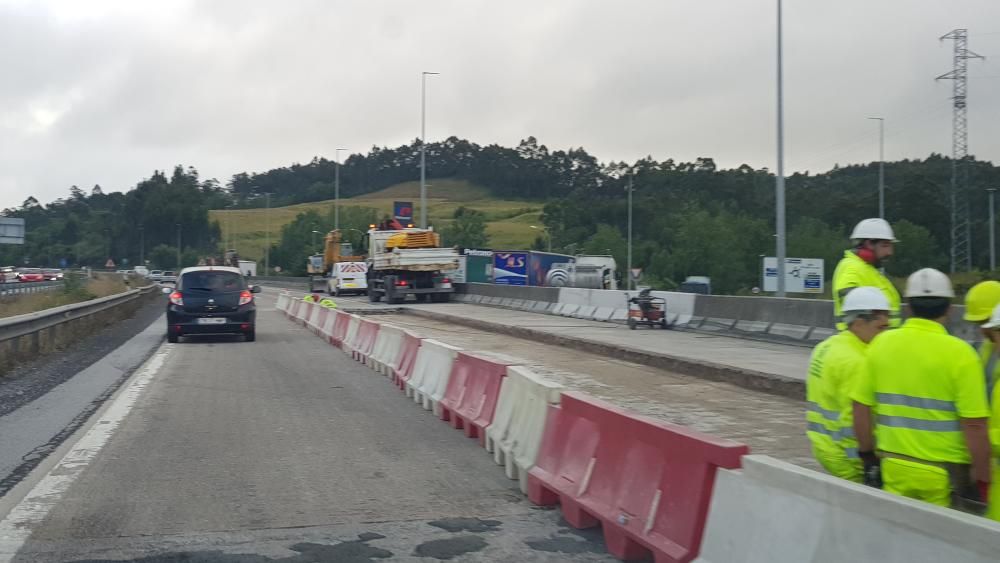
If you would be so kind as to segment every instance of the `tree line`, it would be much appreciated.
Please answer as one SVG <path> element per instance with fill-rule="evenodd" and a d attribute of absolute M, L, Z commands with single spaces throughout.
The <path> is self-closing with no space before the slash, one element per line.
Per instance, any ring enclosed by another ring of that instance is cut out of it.
<path fill-rule="evenodd" d="M 767 168 L 739 167 L 721 170 L 710 157 L 687 162 L 646 158 L 633 162 L 602 163 L 584 149 L 551 150 L 531 136 L 514 147 L 478 144 L 454 137 L 427 145 L 427 177 L 462 179 L 488 188 L 495 197 L 544 202 L 543 220 L 556 252 L 614 255 L 623 269 L 626 261 L 627 213 L 626 187 L 631 180 L 634 192 L 633 265 L 644 269 L 644 282 L 669 289 L 689 275 L 709 275 L 717 291 L 736 294 L 760 284 L 760 259 L 774 250 L 774 176 Z M 219 249 L 219 227 L 208 220 L 208 209 L 264 206 L 264 194 L 269 192 L 272 206 L 332 199 L 336 162 L 318 157 L 309 162 L 257 173 L 238 172 L 224 186 L 214 180 L 201 181 L 195 168 L 176 167 L 171 175 L 157 172 L 126 193 L 104 194 L 97 186 L 89 195 L 74 186 L 68 196 L 44 206 L 31 197 L 19 208 L 3 210 L 4 215 L 27 218 L 30 242 L 23 247 L 0 246 L 0 263 L 20 265 L 25 257 L 36 265 L 52 265 L 64 256 L 72 264 L 100 266 L 109 257 L 139 260 L 140 247 L 162 267 L 175 266 L 177 224 L 181 225 L 182 264 Z M 825 173 L 797 173 L 787 177 L 788 256 L 826 259 L 828 279 L 847 244 L 848 231 L 858 220 L 877 215 L 878 163 L 834 167 Z M 949 268 L 951 159 L 936 153 L 925 158 L 885 163 L 886 214 L 901 241 L 887 271 L 901 277 L 922 266 Z M 419 141 L 394 148 L 374 147 L 365 154 L 352 154 L 340 164 L 340 194 L 347 198 L 419 178 Z M 981 270 L 989 266 L 987 188 L 999 185 L 1000 170 L 991 163 L 970 158 L 964 163 L 969 173 L 968 196 L 971 203 L 973 265 Z M 272 263 L 296 270 L 312 250 L 311 231 L 328 229 L 330 218 L 319 214 L 302 218 L 272 247 Z M 484 218 L 473 209 L 463 209 L 444 238 L 450 244 L 486 246 Z M 372 219 L 371 210 L 355 212 L 359 231 Z M 539 235 L 533 248 L 544 251 L 549 240 Z"/>

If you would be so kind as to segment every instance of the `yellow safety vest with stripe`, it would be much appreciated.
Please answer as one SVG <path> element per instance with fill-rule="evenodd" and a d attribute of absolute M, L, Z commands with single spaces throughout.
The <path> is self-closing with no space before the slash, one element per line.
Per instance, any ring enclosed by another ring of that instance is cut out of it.
<path fill-rule="evenodd" d="M 991 340 L 987 339 L 980 343 L 978 350 L 988 393 L 992 393 L 1000 376 L 1000 360 L 994 352 L 995 348 Z"/>
<path fill-rule="evenodd" d="M 890 304 L 890 327 L 895 328 L 900 327 L 900 309 L 901 299 L 899 293 L 889 280 L 877 269 L 863 260 L 852 250 L 847 250 L 844 257 L 838 264 L 834 272 L 832 293 L 834 302 L 834 311 L 838 330 L 845 330 L 846 326 L 841 320 L 842 316 L 843 290 L 855 287 L 869 286 L 878 288 L 883 292 Z"/>
<path fill-rule="evenodd" d="M 881 333 L 868 347 L 863 370 L 858 374 L 852 400 L 872 407 L 878 449 L 923 460 L 946 463 L 970 463 L 970 457 L 960 423 L 961 418 L 987 418 L 990 414 L 980 361 L 974 349 L 967 343 L 948 334 L 944 326 L 936 322 L 919 318 L 910 318 L 898 330 Z"/>
<path fill-rule="evenodd" d="M 856 375 L 864 368 L 865 356 L 867 345 L 850 331 L 844 331 L 828 338 L 815 347 L 811 357 L 806 385 L 808 410 L 807 415 L 807 435 L 817 451 L 833 452 L 839 449 L 849 458 L 858 458 L 857 443 L 853 430 L 852 402 L 849 395 L 853 389 Z"/>

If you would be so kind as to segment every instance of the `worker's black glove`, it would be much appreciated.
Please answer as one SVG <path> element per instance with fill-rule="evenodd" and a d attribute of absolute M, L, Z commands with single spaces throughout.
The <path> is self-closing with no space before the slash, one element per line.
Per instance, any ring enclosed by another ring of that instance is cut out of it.
<path fill-rule="evenodd" d="M 969 483 L 960 490 L 956 491 L 959 498 L 959 503 L 956 507 L 963 511 L 978 515 L 984 515 L 987 508 L 987 499 L 982 492 L 988 488 L 988 484 L 974 483 Z"/>
<path fill-rule="evenodd" d="M 871 450 L 866 452 L 859 452 L 859 457 L 861 458 L 863 466 L 863 481 L 864 485 L 881 489 L 883 485 L 881 473 L 880 460 Z"/>

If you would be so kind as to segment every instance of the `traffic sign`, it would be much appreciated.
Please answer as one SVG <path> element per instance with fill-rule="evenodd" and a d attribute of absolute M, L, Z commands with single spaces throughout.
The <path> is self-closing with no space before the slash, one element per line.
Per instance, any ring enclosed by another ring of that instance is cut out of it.
<path fill-rule="evenodd" d="M 116 267 L 114 260 L 109 258 L 105 264 L 105 268 L 108 269 L 112 269 Z"/>
<path fill-rule="evenodd" d="M 633 280 L 639 280 L 641 275 L 642 269 L 640 268 L 632 268 L 631 271 L 631 275 Z"/>

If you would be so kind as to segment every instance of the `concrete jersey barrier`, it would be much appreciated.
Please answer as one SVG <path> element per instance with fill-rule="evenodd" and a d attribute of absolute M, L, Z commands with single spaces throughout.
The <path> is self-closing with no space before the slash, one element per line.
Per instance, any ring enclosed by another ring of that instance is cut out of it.
<path fill-rule="evenodd" d="M 527 494 L 527 471 L 534 466 L 545 425 L 548 405 L 559 404 L 561 394 L 564 389 L 562 385 L 549 381 L 526 366 L 513 365 L 508 367 L 501 389 L 492 424 L 486 430 L 485 448 L 494 454 L 496 464 L 504 466 L 507 478 L 518 479 L 522 493 Z"/>
<path fill-rule="evenodd" d="M 803 468 L 762 455 L 743 457 L 742 471 L 719 471 L 698 561 L 702 563 L 836 563 L 850 561 L 876 561 L 883 563 L 948 562 L 986 563 L 1000 560 L 1000 523 L 957 511 L 894 495 Z"/>

